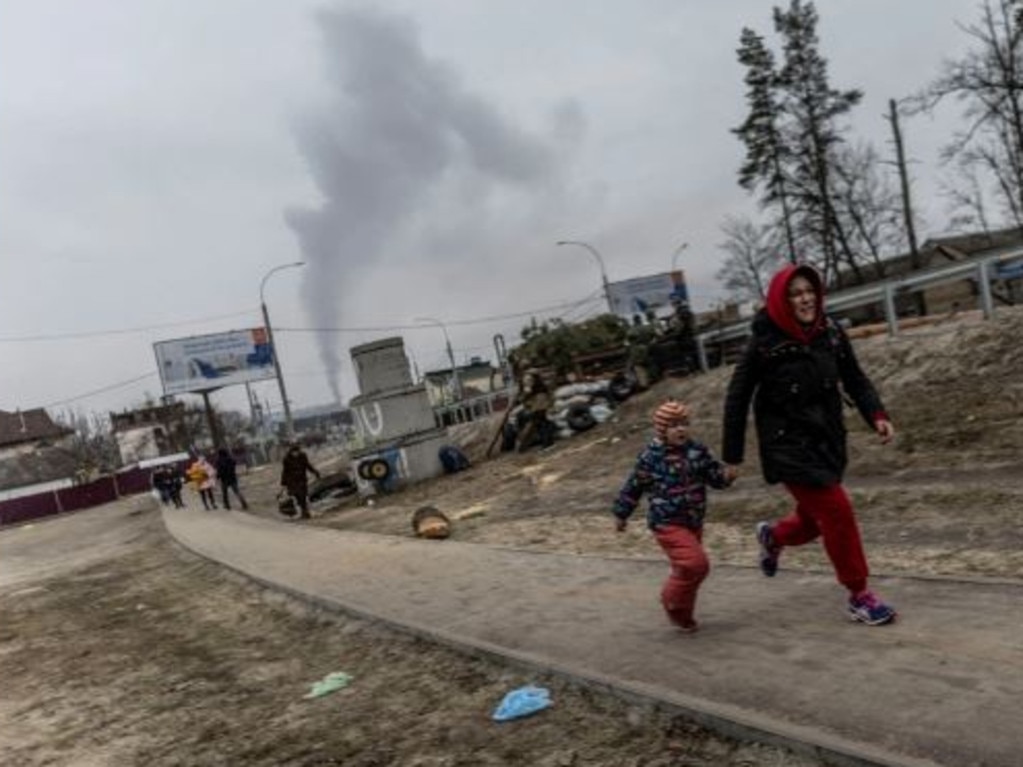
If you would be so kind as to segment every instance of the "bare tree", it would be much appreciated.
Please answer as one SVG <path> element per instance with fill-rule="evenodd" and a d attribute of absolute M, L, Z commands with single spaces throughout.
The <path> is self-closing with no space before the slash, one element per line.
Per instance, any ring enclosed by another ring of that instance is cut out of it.
<path fill-rule="evenodd" d="M 949 200 L 955 214 L 950 219 L 951 226 L 955 229 L 978 229 L 988 234 L 991 230 L 986 197 L 975 166 L 960 169 L 961 177 L 968 183 L 968 188 L 964 190 L 961 183 L 943 182 L 943 193 Z"/>
<path fill-rule="evenodd" d="M 881 163 L 874 148 L 866 143 L 853 146 L 845 145 L 838 150 L 834 170 L 834 208 L 848 235 L 849 246 L 858 258 L 869 257 L 880 277 L 884 275 L 884 256 L 904 250 L 906 242 L 906 232 L 902 222 L 900 196 L 888 176 L 881 171 Z"/>
<path fill-rule="evenodd" d="M 941 75 L 913 100 L 914 111 L 933 112 L 940 103 L 950 97 L 964 104 L 963 115 L 967 124 L 943 151 L 943 160 L 953 161 L 968 179 L 982 173 L 985 182 L 977 188 L 988 188 L 997 199 L 1005 217 L 1018 226 L 1023 226 L 1023 0 L 983 0 L 979 22 L 959 26 L 975 42 L 975 47 L 958 60 L 945 62 Z M 967 191 L 959 190 L 952 195 L 953 202 L 968 210 L 972 217 L 984 208 L 983 200 L 976 198 L 973 188 Z"/>
<path fill-rule="evenodd" d="M 55 416 L 55 421 L 75 432 L 65 449 L 72 455 L 79 476 L 88 477 L 98 473 L 112 471 L 121 465 L 121 459 L 117 443 L 111 431 L 109 419 L 102 415 L 94 412 L 87 415 L 75 410 L 68 410 Z"/>
<path fill-rule="evenodd" d="M 728 254 L 716 276 L 734 300 L 761 300 L 765 298 L 767 286 L 771 275 L 786 259 L 786 245 L 778 227 L 757 224 L 748 218 L 728 217 L 721 228 L 727 238 L 719 247 Z"/>

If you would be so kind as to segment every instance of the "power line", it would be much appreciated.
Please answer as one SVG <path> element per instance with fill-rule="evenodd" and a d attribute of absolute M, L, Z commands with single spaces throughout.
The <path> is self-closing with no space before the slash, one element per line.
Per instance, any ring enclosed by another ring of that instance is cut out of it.
<path fill-rule="evenodd" d="M 0 337 L 0 343 L 11 343 L 49 341 L 123 335 L 146 332 L 159 329 L 189 325 L 255 314 L 255 310 L 233 313 L 145 326 L 129 328 L 49 334 L 42 334 L 27 336 L 18 336 Z"/>
<path fill-rule="evenodd" d="M 63 405 L 128 386 L 158 375 L 155 371 L 140 376 L 103 387 L 92 391 L 69 398 L 50 403 L 42 407 L 45 409 L 51 408 Z"/>
<path fill-rule="evenodd" d="M 565 322 L 573 322 L 603 313 L 604 309 L 603 304 L 604 300 L 602 296 L 595 295 L 594 297 L 567 310 L 558 317 Z M 598 300 L 601 305 L 598 309 L 597 305 Z"/>
<path fill-rule="evenodd" d="M 571 309 L 592 300 L 595 294 L 591 294 L 583 299 L 553 305 L 520 312 L 467 319 L 445 321 L 444 324 L 449 327 L 492 323 L 512 319 L 531 316 L 539 313 L 555 311 L 561 309 Z M 346 332 L 385 332 L 403 330 L 419 330 L 430 326 L 419 324 L 401 324 L 397 325 L 354 327 L 292 327 L 274 328 L 276 333 L 285 332 L 295 333 Z"/>
<path fill-rule="evenodd" d="M 106 335 L 117 335 L 214 320 L 238 316 L 250 312 L 239 312 L 226 315 L 139 328 L 66 334 L 44 335 L 29 337 L 0 337 L 0 343 L 26 341 L 57 340 L 63 338 L 79 338 Z M 522 312 L 471 319 L 455 320 L 444 323 L 450 326 L 481 324 L 518 318 L 559 309 L 565 309 L 564 316 L 593 301 L 600 291 L 595 291 L 582 299 Z M 57 407 L 129 386 L 158 375 L 155 371 L 123 381 L 115 383 L 78 395 L 53 402 L 43 406 L 45 408 Z M 286 332 L 365 332 L 422 329 L 422 324 L 358 328 L 281 328 Z M 302 376 L 327 374 L 328 370 L 317 373 L 310 372 L 296 375 Z"/>
<path fill-rule="evenodd" d="M 178 321 L 126 328 L 89 331 L 79 331 L 19 336 L 0 336 L 0 343 L 24 343 L 83 339 L 127 335 L 239 317 L 254 314 L 254 310 L 248 310 Z M 482 324 L 530 316 L 534 314 L 571 308 L 591 300 L 595 294 L 591 294 L 582 300 L 565 302 L 520 312 L 466 319 L 446 321 L 447 326 L 460 326 Z M 415 330 L 424 328 L 423 324 L 403 324 L 386 326 L 309 328 L 291 327 L 275 328 L 276 332 L 307 333 L 312 332 L 382 332 L 400 330 Z"/>

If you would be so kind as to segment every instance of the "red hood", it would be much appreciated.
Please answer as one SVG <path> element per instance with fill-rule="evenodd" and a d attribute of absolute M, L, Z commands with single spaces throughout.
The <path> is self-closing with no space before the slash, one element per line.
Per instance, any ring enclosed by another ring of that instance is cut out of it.
<path fill-rule="evenodd" d="M 807 343 L 820 333 L 824 326 L 824 291 L 823 282 L 818 271 L 808 264 L 790 264 L 783 268 L 772 278 L 767 295 L 766 310 L 769 317 L 785 334 L 802 343 Z M 812 324 L 804 327 L 795 317 L 788 303 L 787 292 L 789 284 L 796 275 L 807 278 L 814 288 L 817 295 L 817 314 Z"/>

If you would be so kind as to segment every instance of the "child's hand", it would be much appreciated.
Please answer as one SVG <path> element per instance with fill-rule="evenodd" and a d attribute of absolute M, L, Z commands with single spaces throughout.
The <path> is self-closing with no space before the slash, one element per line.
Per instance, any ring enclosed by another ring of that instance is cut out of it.
<path fill-rule="evenodd" d="M 620 533 L 626 531 L 628 523 L 626 519 L 617 517 L 615 519 L 615 530 Z"/>
<path fill-rule="evenodd" d="M 739 470 L 738 466 L 727 464 L 725 464 L 723 473 L 725 479 L 729 485 L 733 484 L 739 476 Z"/>

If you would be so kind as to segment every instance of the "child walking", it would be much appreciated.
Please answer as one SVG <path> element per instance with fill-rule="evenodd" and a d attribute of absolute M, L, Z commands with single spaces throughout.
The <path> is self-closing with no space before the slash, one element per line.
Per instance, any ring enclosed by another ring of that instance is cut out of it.
<path fill-rule="evenodd" d="M 698 629 L 694 611 L 698 589 L 709 572 L 709 560 L 702 546 L 702 532 L 706 506 L 706 487 L 725 488 L 734 482 L 737 470 L 715 459 L 709 449 L 689 436 L 689 407 L 675 400 L 667 400 L 653 412 L 655 437 L 640 454 L 634 468 L 626 480 L 613 506 L 616 529 L 622 532 L 644 493 L 648 495 L 647 523 L 668 558 L 671 569 L 661 591 L 661 601 L 670 621 L 687 634 Z"/>

